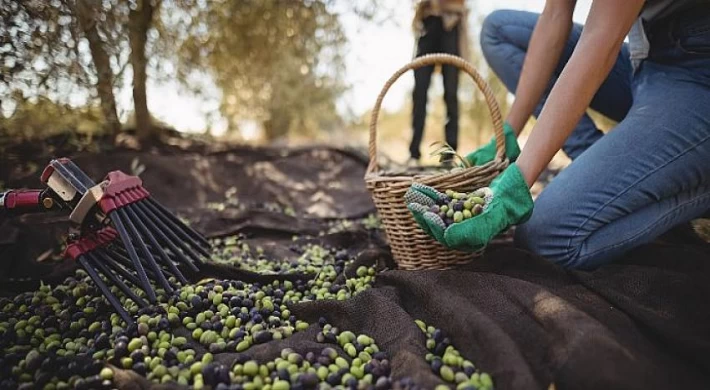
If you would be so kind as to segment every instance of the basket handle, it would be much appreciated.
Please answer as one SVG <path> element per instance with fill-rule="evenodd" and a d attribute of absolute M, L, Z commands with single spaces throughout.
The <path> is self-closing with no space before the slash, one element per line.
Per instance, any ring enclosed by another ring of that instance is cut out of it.
<path fill-rule="evenodd" d="M 503 123 L 500 109 L 496 100 L 490 87 L 470 63 L 458 56 L 437 53 L 420 56 L 394 73 L 386 83 L 378 96 L 374 107 L 371 114 L 369 140 L 369 155 L 370 159 L 366 174 L 368 175 L 378 170 L 377 155 L 377 122 L 383 99 L 390 88 L 401 75 L 408 71 L 431 65 L 442 64 L 455 66 L 464 71 L 473 79 L 481 92 L 483 93 L 490 111 L 493 123 L 496 142 L 496 160 L 503 161 L 505 154 L 505 140 L 503 130 Z"/>

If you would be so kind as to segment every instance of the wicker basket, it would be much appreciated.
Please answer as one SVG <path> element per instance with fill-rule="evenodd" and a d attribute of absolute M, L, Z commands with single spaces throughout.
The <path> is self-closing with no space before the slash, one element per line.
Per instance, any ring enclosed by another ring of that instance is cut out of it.
<path fill-rule="evenodd" d="M 443 269 L 469 262 L 482 253 L 469 253 L 448 249 L 430 237 L 419 227 L 406 207 L 404 195 L 412 183 L 416 181 L 433 187 L 440 191 L 448 189 L 465 192 L 486 186 L 509 165 L 504 153 L 503 125 L 499 107 L 490 88 L 471 64 L 459 57 L 446 54 L 431 54 L 417 58 L 397 71 L 385 84 L 377 99 L 371 115 L 369 142 L 369 154 L 370 160 L 365 176 L 365 180 L 381 218 L 390 244 L 394 259 L 400 268 L 409 270 L 424 269 Z M 484 96 L 490 111 L 494 128 L 497 152 L 494 160 L 484 165 L 468 168 L 454 172 L 427 172 L 421 169 L 396 172 L 386 172 L 379 169 L 377 150 L 377 121 L 383 99 L 391 86 L 401 75 L 410 70 L 437 64 L 443 64 L 456 66 L 471 76 Z"/>

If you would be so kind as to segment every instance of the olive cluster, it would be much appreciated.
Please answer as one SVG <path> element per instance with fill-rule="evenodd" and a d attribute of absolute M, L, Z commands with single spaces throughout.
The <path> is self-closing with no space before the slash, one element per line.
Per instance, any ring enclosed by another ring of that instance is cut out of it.
<path fill-rule="evenodd" d="M 482 213 L 490 200 L 490 196 L 485 189 L 480 189 L 470 193 L 464 193 L 447 190 L 446 195 L 439 198 L 434 205 L 429 207 L 429 211 L 439 216 L 447 227 L 454 223 L 457 223 L 474 217 Z"/>
<path fill-rule="evenodd" d="M 308 286 L 302 282 L 277 281 L 271 284 L 263 285 L 258 283 L 247 285 L 241 282 L 229 282 L 223 281 L 219 283 L 209 283 L 204 286 L 187 286 L 180 293 L 181 298 L 190 303 L 190 307 L 181 312 L 183 325 L 192 332 L 192 338 L 209 349 L 212 353 L 244 351 L 254 344 L 259 344 L 288 337 L 295 331 L 304 330 L 309 324 L 297 320 L 290 312 L 286 305 L 287 302 L 298 301 Z"/>
<path fill-rule="evenodd" d="M 44 285 L 38 290 L 0 301 L 0 389 L 21 389 L 112 388 L 113 372 L 105 363 L 133 371 L 157 383 L 175 382 L 197 388 L 233 382 L 233 370 L 215 363 L 214 355 L 223 352 L 246 352 L 253 345 L 286 338 L 309 327 L 290 313 L 287 304 L 324 299 L 346 299 L 370 287 L 375 277 L 375 268 L 363 267 L 348 273 L 344 283 L 335 283 L 336 279 L 353 261 L 347 252 L 316 245 L 298 247 L 299 258 L 292 262 L 267 261 L 261 253 L 254 257 L 241 238 L 226 238 L 214 256 L 223 262 L 242 262 L 244 268 L 281 274 L 302 273 L 318 274 L 311 280 L 281 281 L 265 284 L 226 280 L 212 280 L 186 285 L 170 296 L 157 287 L 158 305 L 142 309 L 114 287 L 113 292 L 137 321 L 129 326 L 114 313 L 83 270 L 79 270 L 62 284 L 52 287 Z M 137 290 L 139 297 L 145 293 Z"/>
<path fill-rule="evenodd" d="M 390 375 L 390 366 L 387 354 L 379 349 L 372 338 L 364 334 L 356 335 L 349 331 L 340 332 L 322 318 L 318 321 L 322 328 L 317 337 L 319 341 L 336 345 L 312 350 L 304 354 L 299 353 L 289 348 L 281 350 L 280 356 L 271 361 L 261 362 L 251 358 L 248 354 L 240 354 L 230 370 L 220 363 L 196 363 L 194 370 L 194 388 L 200 388 L 207 384 L 217 390 L 251 390 L 255 389 L 276 390 L 305 390 L 327 388 L 387 390 L 385 389 L 410 390 L 418 389 L 409 378 L 394 381 Z"/>
<path fill-rule="evenodd" d="M 446 336 L 442 330 L 426 325 L 422 320 L 415 320 L 417 325 L 427 337 L 426 341 L 426 345 L 428 352 L 425 358 L 430 365 L 433 372 L 438 375 L 445 381 L 455 385 L 457 390 L 493 390 L 493 383 L 490 375 L 477 369 L 471 361 L 464 359 L 451 343 L 450 339 Z M 445 390 L 450 389 L 450 385 L 441 385 L 435 390 Z"/>
<path fill-rule="evenodd" d="M 317 276 L 308 280 L 277 280 L 270 283 L 249 283 L 233 280 L 207 280 L 183 286 L 171 296 L 156 288 L 159 304 L 142 309 L 114 287 L 113 290 L 137 321 L 129 326 L 114 313 L 83 270 L 78 270 L 62 284 L 53 287 L 42 285 L 38 290 L 0 301 L 0 389 L 93 389 L 112 388 L 116 368 L 130 370 L 155 383 L 176 383 L 198 389 L 209 387 L 222 390 L 262 389 L 271 390 L 328 388 L 373 389 L 418 389 L 417 385 L 409 378 L 392 379 L 389 358 L 369 336 L 339 329 L 320 319 L 316 341 L 330 345 L 302 354 L 285 348 L 277 359 L 267 362 L 257 361 L 249 356 L 249 349 L 254 345 L 287 338 L 296 332 L 307 330 L 309 324 L 296 318 L 289 310 L 289 304 L 328 299 L 343 300 L 369 288 L 376 277 L 374 268 L 362 266 L 352 269 L 353 259 L 344 251 L 318 245 L 292 246 L 299 257 L 293 261 L 269 261 L 257 246 L 256 256 L 240 236 L 220 240 L 212 260 L 229 264 L 239 263 L 244 269 L 277 274 L 310 273 Z M 426 358 L 443 379 L 462 388 L 492 388 L 491 377 L 474 369 L 472 364 L 462 358 L 440 331 L 417 322 L 428 337 L 427 346 L 430 351 Z M 224 352 L 239 352 L 237 359 L 229 365 L 218 362 L 215 356 Z"/>
<path fill-rule="evenodd" d="M 347 274 L 344 284 L 335 283 L 337 276 L 343 274 L 348 266 L 353 260 L 345 250 L 338 250 L 325 246 L 310 244 L 299 246 L 294 244 L 289 248 L 300 256 L 293 261 L 268 259 L 264 254 L 262 247 L 251 248 L 241 237 L 235 236 L 227 239 L 216 241 L 216 253 L 211 260 L 218 263 L 230 265 L 246 270 L 256 272 L 263 275 L 273 274 L 278 275 L 305 274 L 317 275 L 312 279 L 306 282 L 294 281 L 296 291 L 288 294 L 291 302 L 298 302 L 330 299 L 345 300 L 360 292 L 370 288 L 376 273 L 374 267 L 359 267 L 356 271 L 356 275 Z M 291 285 L 290 281 L 285 285 Z"/>
<path fill-rule="evenodd" d="M 123 324 L 117 315 L 106 315 L 112 309 L 89 281 L 88 275 L 82 270 L 77 270 L 74 276 L 67 278 L 64 284 L 52 288 L 42 284 L 37 291 L 17 295 L 12 299 L 0 298 L 0 389 L 90 389 L 111 388 L 109 375 L 101 369 L 105 366 L 101 361 L 111 347 L 112 337 L 123 331 Z"/>
<path fill-rule="evenodd" d="M 382 229 L 382 222 L 377 214 L 368 214 L 367 217 L 355 220 L 339 219 L 329 221 L 327 230 L 321 233 L 321 235 L 327 234 L 331 234 L 362 229 L 371 230 Z"/>
<path fill-rule="evenodd" d="M 379 349 L 373 338 L 363 334 L 357 335 L 350 331 L 342 331 L 328 323 L 325 318 L 319 318 L 319 325 L 322 329 L 317 335 L 317 342 L 322 343 L 336 344 L 343 353 L 342 357 L 334 348 L 326 348 L 322 351 L 320 356 L 310 355 L 318 360 L 314 365 L 318 379 L 325 384 L 338 388 L 355 389 L 368 389 L 381 390 L 394 389 L 399 390 L 403 389 L 414 390 L 420 388 L 409 378 L 400 378 L 396 380 L 391 377 L 391 369 L 388 355 Z"/>
<path fill-rule="evenodd" d="M 233 376 L 233 383 L 240 384 L 244 389 L 255 388 L 265 388 L 270 385 L 271 390 L 306 389 L 315 389 L 322 383 L 326 383 L 331 386 L 345 386 L 349 388 L 357 388 L 360 384 L 371 387 L 377 381 L 390 383 L 389 377 L 382 375 L 376 378 L 371 372 L 365 373 L 366 368 L 378 367 L 381 361 L 386 361 L 386 354 L 380 353 L 364 362 L 357 358 L 350 361 L 340 356 L 334 348 L 327 347 L 317 352 L 310 351 L 304 355 L 297 353 L 290 349 L 282 349 L 280 357 L 271 362 L 260 364 L 253 360 L 241 361 L 234 365 L 232 370 Z"/>

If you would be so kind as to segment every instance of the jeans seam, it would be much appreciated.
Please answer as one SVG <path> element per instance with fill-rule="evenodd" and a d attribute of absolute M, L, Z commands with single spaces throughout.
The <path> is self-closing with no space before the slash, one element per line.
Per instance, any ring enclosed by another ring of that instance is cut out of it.
<path fill-rule="evenodd" d="M 630 191 L 633 187 L 661 169 L 665 167 L 674 161 L 680 158 L 710 139 L 710 136 L 707 136 L 701 140 L 673 158 L 668 160 L 667 162 L 659 166 L 650 172 L 633 182 L 629 186 L 614 197 L 605 203 L 579 225 L 570 238 L 566 250 L 568 256 L 572 251 L 572 241 L 577 237 L 580 230 L 594 217 L 610 204 Z"/>
<path fill-rule="evenodd" d="M 701 34 L 710 31 L 710 26 L 701 26 L 703 27 L 699 27 L 689 28 L 682 33 L 686 33 L 678 37 L 679 38 L 694 37 L 696 33 L 697 34 Z"/>
<path fill-rule="evenodd" d="M 690 204 L 710 198 L 710 192 L 709 192 L 698 196 L 698 197 L 678 205 L 662 215 L 658 220 L 651 225 L 634 235 L 621 242 L 611 245 L 605 247 L 597 250 L 591 253 L 578 257 L 577 261 L 578 260 L 583 260 L 600 252 L 616 248 L 623 245 L 632 240 L 646 233 L 650 230 L 655 227 L 657 223 L 665 218 L 670 214 Z"/>

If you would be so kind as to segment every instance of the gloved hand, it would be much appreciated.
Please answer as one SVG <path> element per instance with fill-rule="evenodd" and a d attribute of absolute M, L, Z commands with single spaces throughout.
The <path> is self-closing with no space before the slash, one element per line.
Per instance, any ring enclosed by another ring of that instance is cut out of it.
<path fill-rule="evenodd" d="M 478 166 L 483 165 L 493 160 L 496 154 L 496 146 L 495 135 L 492 140 L 487 144 L 481 147 L 475 151 L 469 154 L 465 158 L 474 166 Z M 506 122 L 503 127 L 505 140 L 505 154 L 511 162 L 514 162 L 520 154 L 520 150 L 515 133 L 512 127 Z"/>
<path fill-rule="evenodd" d="M 484 196 L 485 204 L 482 213 L 464 221 L 453 223 L 447 227 L 441 217 L 429 209 L 440 200 L 449 201 L 448 195 L 439 192 L 432 188 L 418 183 L 413 184 L 405 195 L 408 208 L 412 213 L 419 226 L 429 235 L 448 248 L 470 252 L 475 252 L 485 247 L 493 237 L 499 234 L 511 226 L 523 223 L 528 220 L 532 213 L 533 207 L 533 201 L 528 187 L 519 169 L 515 164 L 511 164 L 487 187 L 477 191 Z"/>

